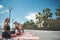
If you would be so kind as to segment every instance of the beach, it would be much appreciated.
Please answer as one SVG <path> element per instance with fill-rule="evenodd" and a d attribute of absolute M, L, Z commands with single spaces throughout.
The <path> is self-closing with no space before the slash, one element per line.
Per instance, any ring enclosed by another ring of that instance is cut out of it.
<path fill-rule="evenodd" d="M 39 30 L 23 30 L 26 32 L 30 32 L 31 34 L 35 34 L 34 35 L 39 37 L 40 39 L 38 40 L 60 40 L 60 31 L 51 31 Z M 0 36 L 2 32 L 0 29 Z"/>

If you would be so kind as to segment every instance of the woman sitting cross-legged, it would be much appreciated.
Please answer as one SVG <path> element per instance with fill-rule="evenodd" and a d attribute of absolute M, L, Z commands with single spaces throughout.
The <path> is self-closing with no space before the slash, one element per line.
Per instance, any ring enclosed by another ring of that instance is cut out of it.
<path fill-rule="evenodd" d="M 15 34 L 20 35 L 22 35 L 24 31 L 21 24 L 15 21 L 14 24 L 14 26 Z"/>
<path fill-rule="evenodd" d="M 17 21 L 15 21 L 14 24 L 14 30 L 16 35 L 19 35 L 19 27 Z"/>

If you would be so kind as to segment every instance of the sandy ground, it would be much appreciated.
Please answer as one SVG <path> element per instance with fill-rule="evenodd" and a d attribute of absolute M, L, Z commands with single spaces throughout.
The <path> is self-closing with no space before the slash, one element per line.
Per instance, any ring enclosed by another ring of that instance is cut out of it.
<path fill-rule="evenodd" d="M 60 40 L 60 31 L 50 31 L 38 30 L 24 30 L 25 32 L 29 32 L 34 35 L 39 37 L 40 39 L 41 40 Z M 0 29 L 0 36 L 2 32 Z M 27 33 L 27 35 L 28 35 L 28 34 Z M 4 38 L 4 40 L 5 40 L 5 39 Z"/>

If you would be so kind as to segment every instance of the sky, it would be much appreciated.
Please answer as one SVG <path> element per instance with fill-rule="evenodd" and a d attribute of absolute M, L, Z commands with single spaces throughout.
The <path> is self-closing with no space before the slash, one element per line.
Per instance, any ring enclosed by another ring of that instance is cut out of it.
<path fill-rule="evenodd" d="M 25 21 L 33 19 L 33 21 L 36 21 L 35 16 L 36 18 L 35 14 L 39 13 L 37 12 L 42 12 L 42 10 L 46 8 L 50 8 L 52 13 L 53 13 L 53 17 L 51 18 L 56 18 L 55 14 L 54 14 L 56 10 L 57 7 L 60 6 L 60 0 L 0 0 L 0 25 L 1 25 L 5 18 L 9 17 L 9 9 L 7 8 L 11 7 L 12 8 L 11 13 L 11 26 L 15 20 L 16 21 L 23 24 Z"/>

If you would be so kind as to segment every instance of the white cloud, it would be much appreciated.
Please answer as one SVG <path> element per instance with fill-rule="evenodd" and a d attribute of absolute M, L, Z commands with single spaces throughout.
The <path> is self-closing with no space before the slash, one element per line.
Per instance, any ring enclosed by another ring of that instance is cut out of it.
<path fill-rule="evenodd" d="M 2 7 L 4 6 L 0 4 L 0 9 L 4 8 Z"/>
<path fill-rule="evenodd" d="M 0 11 L 0 13 L 4 14 L 5 13 L 9 13 L 9 10 L 7 9 L 3 11 Z"/>
<path fill-rule="evenodd" d="M 30 12 L 29 14 L 24 17 L 25 18 L 28 20 L 34 20 L 32 21 L 36 22 L 36 16 L 37 12 Z"/>
<path fill-rule="evenodd" d="M 25 22 L 23 21 L 19 22 L 22 24 Z"/>
<path fill-rule="evenodd" d="M 3 12 L 8 13 L 9 13 L 9 10 L 7 9 Z"/>
<path fill-rule="evenodd" d="M 14 23 L 15 21 L 19 22 L 20 20 L 20 18 L 16 18 L 15 20 L 14 18 Z"/>
<path fill-rule="evenodd" d="M 0 13 L 3 13 L 1 14 L 5 13 L 9 13 L 9 10 L 8 9 L 2 10 L 3 6 L 3 5 L 0 4 L 0 11 L 1 9 Z"/>

